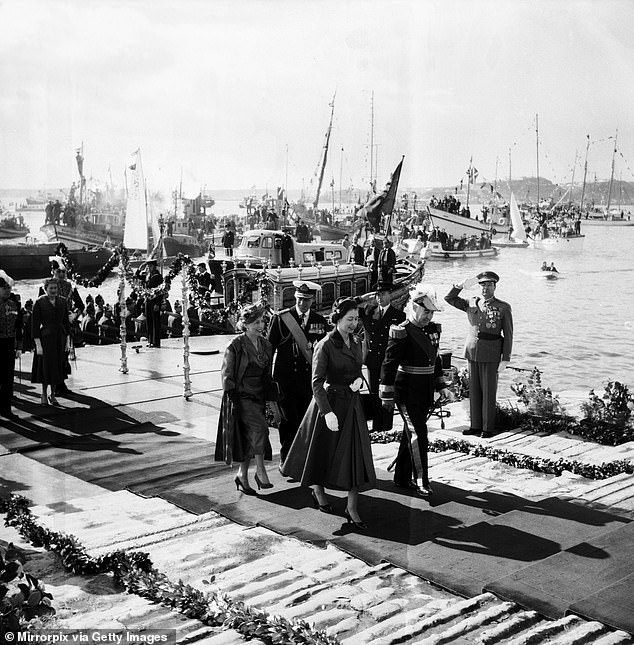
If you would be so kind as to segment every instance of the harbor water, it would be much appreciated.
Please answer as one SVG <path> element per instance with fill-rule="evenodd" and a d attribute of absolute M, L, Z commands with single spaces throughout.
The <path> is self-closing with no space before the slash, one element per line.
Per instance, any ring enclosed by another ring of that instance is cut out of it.
<path fill-rule="evenodd" d="M 634 257 L 631 250 L 634 245 L 634 227 L 586 227 L 582 231 L 586 236 L 583 251 L 578 254 L 550 253 L 529 249 L 502 248 L 497 258 L 477 260 L 427 261 L 425 281 L 435 285 L 442 300 L 453 284 L 486 269 L 493 270 L 501 276 L 496 295 L 512 305 L 515 331 L 512 366 L 528 370 L 536 365 L 542 372 L 543 382 L 555 392 L 572 391 L 585 397 L 591 388 L 601 391 L 608 380 L 619 380 L 634 388 Z M 467 325 L 465 313 L 445 304 L 443 311 L 436 314 L 435 320 L 442 324 L 441 347 L 452 351 L 456 367 L 466 366 L 461 357 Z M 112 276 L 98 289 L 80 289 L 81 295 L 101 293 L 108 303 L 115 301 L 118 278 Z M 500 380 L 500 391 L 514 400 L 508 386 L 514 378 L 527 376 L 523 371 L 507 370 Z M 19 282 L 16 289 L 24 299 L 36 297 L 39 280 Z M 541 277 L 539 269 L 543 261 L 554 262 L 560 273 L 560 280 L 547 280 Z M 32 231 L 36 234 L 44 213 L 23 213 Z M 179 282 L 175 282 L 169 300 L 180 299 Z M 464 295 L 478 295 L 476 288 Z"/>

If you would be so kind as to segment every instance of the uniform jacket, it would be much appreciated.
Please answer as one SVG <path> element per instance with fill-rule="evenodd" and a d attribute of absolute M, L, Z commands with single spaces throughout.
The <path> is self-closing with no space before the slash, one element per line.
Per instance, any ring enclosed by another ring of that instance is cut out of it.
<path fill-rule="evenodd" d="M 10 296 L 5 303 L 0 302 L 0 339 L 7 339 L 12 338 L 19 343 L 22 341 L 23 321 L 22 312 L 20 304 Z"/>
<path fill-rule="evenodd" d="M 380 317 L 380 310 L 378 306 L 372 308 L 368 308 L 362 316 L 363 324 L 366 332 L 367 352 L 365 362 L 369 369 L 380 370 L 387 349 L 390 326 L 402 323 L 405 319 L 405 314 L 389 304 L 384 315 Z"/>
<path fill-rule="evenodd" d="M 274 377 L 281 386 L 283 391 L 294 390 L 310 389 L 310 383 L 311 365 L 307 362 L 288 328 L 281 318 L 281 314 L 289 312 L 301 326 L 296 306 L 281 311 L 273 317 L 268 337 L 274 352 L 277 352 L 274 371 Z M 328 330 L 328 324 L 325 318 L 311 309 L 306 327 L 302 327 L 310 348 L 314 347 L 326 334 Z"/>
<path fill-rule="evenodd" d="M 513 337 L 513 323 L 511 305 L 494 297 L 487 303 L 482 298 L 477 296 L 468 300 L 459 296 L 461 289 L 454 286 L 444 299 L 451 305 L 466 312 L 468 317 L 469 327 L 465 345 L 465 358 L 472 361 L 483 362 L 490 362 L 509 361 L 511 356 Z"/>
<path fill-rule="evenodd" d="M 447 386 L 443 377 L 442 365 L 438 352 L 441 330 L 440 324 L 431 322 L 423 328 L 417 326 L 405 320 L 402 324 L 391 326 L 389 333 L 389 339 L 385 357 L 381 370 L 381 377 L 379 389 L 379 395 L 382 400 L 414 404 L 426 407 L 432 406 L 434 389 L 439 390 Z"/>
<path fill-rule="evenodd" d="M 351 383 L 361 376 L 362 360 L 362 347 L 360 339 L 356 336 L 350 335 L 350 348 L 348 348 L 339 332 L 335 329 L 329 333 L 315 348 L 312 370 L 312 385 L 313 395 L 321 414 L 324 415 L 333 411 L 329 401 L 326 386 L 348 388 Z"/>

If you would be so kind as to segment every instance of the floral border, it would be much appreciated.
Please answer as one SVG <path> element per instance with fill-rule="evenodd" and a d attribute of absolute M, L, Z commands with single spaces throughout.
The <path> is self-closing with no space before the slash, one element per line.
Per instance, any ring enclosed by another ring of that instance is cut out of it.
<path fill-rule="evenodd" d="M 295 645 L 339 645 L 339 640 L 322 630 L 316 630 L 304 620 L 291 620 L 278 616 L 271 616 L 265 611 L 231 599 L 224 594 L 211 591 L 203 592 L 181 581 L 174 582 L 154 567 L 147 553 L 117 550 L 95 558 L 91 556 L 75 537 L 56 532 L 37 524 L 29 507 L 30 502 L 26 497 L 12 494 L 9 499 L 0 499 L 0 513 L 6 514 L 5 525 L 15 527 L 21 535 L 35 546 L 40 546 L 59 555 L 65 568 L 76 574 L 93 575 L 100 573 L 112 573 L 116 582 L 128 592 L 158 602 L 206 625 L 235 629 L 246 639 L 258 639 L 268 645 L 290 644 Z"/>

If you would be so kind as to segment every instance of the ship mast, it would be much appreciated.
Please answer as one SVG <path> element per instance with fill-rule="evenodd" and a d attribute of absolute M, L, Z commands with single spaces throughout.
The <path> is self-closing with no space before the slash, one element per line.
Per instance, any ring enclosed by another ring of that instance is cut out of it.
<path fill-rule="evenodd" d="M 371 130 L 370 153 L 370 185 L 373 192 L 375 192 L 374 169 L 374 91 L 372 91 L 371 100 Z"/>
<path fill-rule="evenodd" d="M 615 157 L 617 149 L 617 145 L 618 129 L 615 134 L 614 143 L 613 156 L 612 158 L 611 173 L 608 196 L 607 209 L 606 213 L 608 217 L 610 212 L 611 198 L 612 188 L 613 184 L 615 163 Z"/>
<path fill-rule="evenodd" d="M 313 210 L 316 214 L 318 206 L 321 189 L 327 160 L 327 156 L 333 121 L 336 92 L 330 105 L 331 109 L 331 112 L 329 124 L 326 134 L 321 165 L 319 178 L 316 195 L 313 204 Z"/>
<path fill-rule="evenodd" d="M 537 210 L 539 213 L 540 197 L 539 160 L 539 137 L 538 118 L 538 114 L 536 114 L 536 161 L 537 183 Z"/>
<path fill-rule="evenodd" d="M 587 173 L 588 154 L 590 142 L 590 137 L 588 133 L 587 137 L 587 141 L 585 158 L 584 169 L 584 174 L 582 192 L 580 206 L 580 212 L 583 213 L 583 206 L 585 193 Z"/>

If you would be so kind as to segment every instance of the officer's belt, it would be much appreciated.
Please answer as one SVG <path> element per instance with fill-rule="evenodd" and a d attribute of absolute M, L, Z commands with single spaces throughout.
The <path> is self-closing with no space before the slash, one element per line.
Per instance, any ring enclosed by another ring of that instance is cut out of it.
<path fill-rule="evenodd" d="M 417 375 L 434 375 L 434 366 L 419 366 L 401 365 L 398 367 L 398 371 L 403 373 Z"/>
<path fill-rule="evenodd" d="M 498 340 L 502 338 L 503 337 L 499 334 L 492 334 L 484 332 L 479 332 L 477 336 L 479 340 Z"/>

